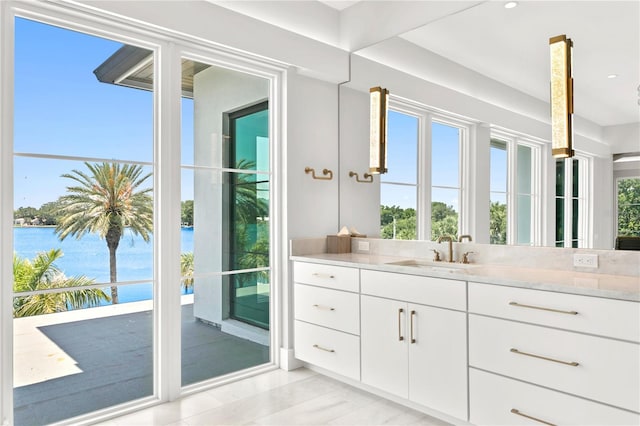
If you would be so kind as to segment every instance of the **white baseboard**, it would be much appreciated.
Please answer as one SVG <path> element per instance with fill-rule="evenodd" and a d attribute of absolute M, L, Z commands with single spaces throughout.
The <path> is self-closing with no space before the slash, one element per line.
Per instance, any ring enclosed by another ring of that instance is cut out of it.
<path fill-rule="evenodd" d="M 280 368 L 284 370 L 289 371 L 297 369 L 303 367 L 303 362 L 295 358 L 293 349 L 281 348 L 280 351 Z"/>

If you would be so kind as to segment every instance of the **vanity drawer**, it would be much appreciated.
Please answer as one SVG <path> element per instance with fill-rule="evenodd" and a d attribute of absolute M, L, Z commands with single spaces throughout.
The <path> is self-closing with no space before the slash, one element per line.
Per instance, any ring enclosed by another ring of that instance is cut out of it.
<path fill-rule="evenodd" d="M 428 305 L 460 310 L 466 310 L 466 282 L 457 280 L 375 271 L 361 270 L 361 293 L 364 294 L 398 300 L 408 301 L 412 303 Z"/>
<path fill-rule="evenodd" d="M 294 281 L 300 283 L 315 285 L 330 288 L 354 292 L 359 292 L 359 269 L 355 268 L 344 267 L 312 263 L 294 262 Z"/>
<path fill-rule="evenodd" d="M 518 288 L 469 282 L 469 312 L 476 313 L 543 325 L 626 340 L 640 342 L 640 303 L 636 302 L 606 299 L 601 298 Z"/>
<path fill-rule="evenodd" d="M 638 412 L 640 408 L 640 345 L 636 344 L 498 319 L 470 314 L 469 319 L 469 364 L 472 366 L 609 404 Z M 567 363 L 578 363 L 571 366 Z"/>
<path fill-rule="evenodd" d="M 359 318 L 360 314 L 359 305 L 359 295 L 356 293 L 352 293 L 300 284 L 296 283 L 294 289 L 294 296 L 295 302 L 294 307 L 296 319 L 335 329 L 353 334 L 359 334 Z"/>
<path fill-rule="evenodd" d="M 296 320 L 294 325 L 295 339 L 295 357 L 301 360 L 355 380 L 360 380 L 360 341 L 359 337 Z"/>
<path fill-rule="evenodd" d="M 511 410 L 516 410 L 521 413 L 554 425 L 636 425 L 640 424 L 640 415 L 632 413 L 551 390 L 513 380 L 470 368 L 470 423 L 477 425 L 532 425 L 541 423 L 514 413 Z"/>

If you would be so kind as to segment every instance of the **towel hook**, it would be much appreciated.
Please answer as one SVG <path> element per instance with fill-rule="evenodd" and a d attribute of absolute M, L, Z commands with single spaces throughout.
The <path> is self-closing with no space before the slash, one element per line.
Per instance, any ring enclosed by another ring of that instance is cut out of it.
<path fill-rule="evenodd" d="M 349 173 L 349 177 L 353 177 L 355 176 L 357 182 L 364 183 L 372 183 L 373 181 L 373 175 L 372 175 L 368 173 L 364 173 L 363 178 L 365 179 L 360 179 L 358 173 L 351 171 Z"/>
<path fill-rule="evenodd" d="M 322 171 L 323 176 L 317 176 L 314 169 L 310 167 L 306 167 L 305 169 L 305 173 L 307 174 L 311 173 L 313 179 L 322 180 L 332 180 L 333 176 L 333 172 L 325 167 Z"/>

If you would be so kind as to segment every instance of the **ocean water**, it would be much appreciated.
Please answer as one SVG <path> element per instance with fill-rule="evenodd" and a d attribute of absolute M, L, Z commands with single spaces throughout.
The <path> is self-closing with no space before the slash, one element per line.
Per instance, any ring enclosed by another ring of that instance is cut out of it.
<path fill-rule="evenodd" d="M 63 256 L 55 264 L 67 277 L 82 275 L 93 279 L 97 282 L 109 282 L 109 255 L 106 242 L 94 234 L 88 234 L 79 239 L 68 237 L 64 241 L 60 241 L 51 227 L 15 227 L 14 232 L 14 252 L 21 257 L 32 259 L 39 252 L 57 248 L 63 249 Z M 152 299 L 153 261 L 153 239 L 146 243 L 140 236 L 134 236 L 130 231 L 126 231 L 121 241 L 116 254 L 117 260 L 117 281 L 148 280 L 148 283 L 117 286 L 120 303 Z M 181 228 L 181 252 L 193 252 L 193 228 Z M 110 294 L 107 286 L 104 291 Z"/>

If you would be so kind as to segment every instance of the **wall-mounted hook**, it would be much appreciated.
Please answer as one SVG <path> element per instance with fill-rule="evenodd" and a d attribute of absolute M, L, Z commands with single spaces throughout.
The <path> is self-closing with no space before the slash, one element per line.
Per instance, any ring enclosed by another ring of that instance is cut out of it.
<path fill-rule="evenodd" d="M 365 179 L 360 179 L 358 173 L 351 171 L 349 173 L 349 177 L 353 177 L 355 176 L 357 182 L 364 183 L 372 183 L 373 181 L 373 175 L 372 175 L 368 173 L 364 173 L 363 178 Z"/>
<path fill-rule="evenodd" d="M 331 170 L 324 168 L 322 171 L 322 175 L 323 173 L 324 177 L 320 176 L 316 176 L 315 169 L 314 169 L 310 167 L 306 167 L 305 169 L 305 173 L 307 174 L 311 173 L 313 179 L 322 180 L 332 180 L 333 176 L 333 172 Z"/>

